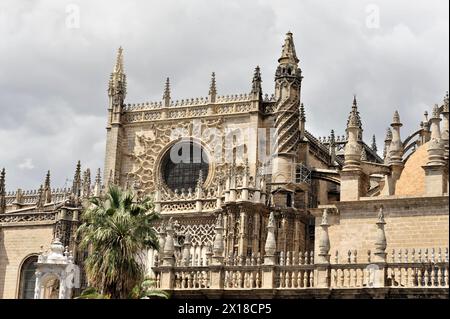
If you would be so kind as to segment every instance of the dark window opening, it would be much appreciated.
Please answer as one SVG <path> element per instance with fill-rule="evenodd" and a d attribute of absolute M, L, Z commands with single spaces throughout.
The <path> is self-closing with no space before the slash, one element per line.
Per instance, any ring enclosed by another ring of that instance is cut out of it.
<path fill-rule="evenodd" d="M 34 299 L 34 295 L 36 278 L 35 274 L 36 268 L 36 263 L 38 259 L 37 256 L 31 256 L 25 260 L 22 266 L 20 276 L 20 282 L 19 299 Z"/>
<path fill-rule="evenodd" d="M 208 174 L 209 167 L 207 155 L 202 148 L 196 144 L 191 142 L 182 142 L 180 143 L 176 143 L 164 156 L 162 164 L 162 172 L 165 183 L 171 190 L 182 190 L 195 189 L 199 176 L 200 170 L 202 173 L 204 181 Z"/>

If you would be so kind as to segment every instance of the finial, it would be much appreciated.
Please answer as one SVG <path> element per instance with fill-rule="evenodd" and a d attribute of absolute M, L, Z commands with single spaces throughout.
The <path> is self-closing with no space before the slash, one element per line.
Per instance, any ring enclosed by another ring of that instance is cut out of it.
<path fill-rule="evenodd" d="M 371 149 L 376 153 L 377 151 L 376 137 L 375 134 L 373 134 L 372 139 Z"/>
<path fill-rule="evenodd" d="M 46 189 L 49 189 L 50 187 L 50 171 L 49 169 L 46 175 L 44 184 Z"/>
<path fill-rule="evenodd" d="M 124 68 L 123 67 L 123 49 L 121 45 L 118 50 L 115 67 L 113 72 L 116 73 L 123 73 Z"/>
<path fill-rule="evenodd" d="M 356 94 L 354 94 L 353 97 L 353 104 L 352 104 L 354 108 L 357 108 L 357 103 Z"/>
<path fill-rule="evenodd" d="M 164 92 L 163 97 L 164 103 L 167 108 L 170 104 L 170 98 L 171 100 L 170 91 L 170 80 L 168 76 L 166 79 Z"/>
<path fill-rule="evenodd" d="M 216 98 L 217 91 L 216 86 L 215 72 L 212 72 L 211 79 L 210 87 L 209 92 L 210 100 L 213 104 L 215 102 Z"/>
<path fill-rule="evenodd" d="M 394 113 L 393 120 L 392 124 L 401 125 L 400 118 L 398 111 L 396 110 Z"/>
<path fill-rule="evenodd" d="M 296 55 L 295 46 L 293 40 L 292 34 L 293 33 L 290 32 L 286 33 L 286 35 L 285 42 L 282 48 L 282 52 L 281 57 L 277 61 L 281 64 L 290 63 L 296 65 L 299 61 L 299 60 Z"/>
<path fill-rule="evenodd" d="M 262 97 L 262 91 L 261 82 L 262 82 L 261 78 L 260 67 L 258 66 L 256 66 L 252 82 L 252 87 L 251 94 L 257 94 L 259 99 L 263 98 Z"/>

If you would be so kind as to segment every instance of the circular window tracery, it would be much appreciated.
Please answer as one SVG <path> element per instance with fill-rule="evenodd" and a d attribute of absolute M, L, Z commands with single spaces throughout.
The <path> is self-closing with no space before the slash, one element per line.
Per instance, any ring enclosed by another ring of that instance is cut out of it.
<path fill-rule="evenodd" d="M 195 189 L 201 170 L 203 179 L 204 181 L 208 175 L 209 163 L 207 155 L 203 148 L 196 143 L 183 141 L 175 144 L 163 155 L 161 170 L 163 180 L 168 187 L 172 190 L 182 190 Z"/>

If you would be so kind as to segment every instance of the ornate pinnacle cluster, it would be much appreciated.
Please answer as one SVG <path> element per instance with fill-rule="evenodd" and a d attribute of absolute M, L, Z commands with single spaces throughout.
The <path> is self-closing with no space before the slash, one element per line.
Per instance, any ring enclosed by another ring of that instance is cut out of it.
<path fill-rule="evenodd" d="M 212 72 L 211 79 L 210 87 L 209 90 L 209 94 L 210 100 L 213 104 L 216 100 L 216 98 L 217 92 L 216 85 L 215 72 Z"/>
<path fill-rule="evenodd" d="M 5 196 L 6 194 L 5 179 L 6 181 L 5 176 L 6 175 L 5 168 L 3 168 L 0 173 L 0 214 L 5 213 L 6 211 L 6 201 Z"/>
<path fill-rule="evenodd" d="M 283 46 L 282 48 L 282 52 L 281 56 L 278 60 L 279 63 L 282 64 L 288 63 L 296 65 L 299 61 L 297 57 L 294 43 L 292 33 L 289 31 L 286 35 L 285 41 Z"/>
<path fill-rule="evenodd" d="M 170 106 L 170 102 L 171 98 L 170 93 L 170 80 L 168 76 L 166 79 L 164 91 L 163 95 L 164 105 L 166 107 Z"/>

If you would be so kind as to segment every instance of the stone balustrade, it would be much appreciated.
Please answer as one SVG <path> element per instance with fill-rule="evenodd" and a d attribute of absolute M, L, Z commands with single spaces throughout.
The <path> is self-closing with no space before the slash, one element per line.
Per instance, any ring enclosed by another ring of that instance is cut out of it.
<path fill-rule="evenodd" d="M 167 285 L 158 285 L 162 289 L 182 289 L 186 290 L 195 289 L 310 289 L 317 288 L 340 289 L 369 288 L 448 288 L 448 270 L 449 266 L 448 257 L 448 249 L 429 249 L 428 259 L 425 258 L 423 248 L 421 257 L 412 258 L 407 251 L 403 250 L 401 259 L 384 263 L 370 261 L 374 257 L 372 253 L 362 254 L 359 261 L 357 251 L 351 250 L 344 254 L 344 260 L 337 263 L 322 264 L 313 262 L 314 252 L 280 253 L 274 265 L 266 265 L 261 257 L 255 255 L 246 257 L 234 256 L 226 256 L 221 264 L 214 264 L 209 257 L 205 264 L 190 262 L 190 266 L 183 266 L 178 263 L 173 267 L 162 267 L 157 261 L 153 269 L 154 277 L 157 282 L 161 283 L 161 276 L 170 276 L 171 280 Z M 328 278 L 326 286 L 318 286 L 317 277 L 321 271 Z M 436 252 L 433 260 L 431 251 Z M 380 280 L 376 280 L 378 276 L 382 276 Z M 411 248 L 409 252 L 415 251 Z"/>

